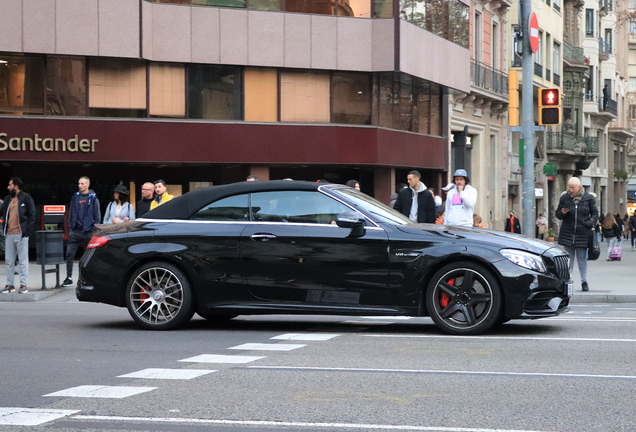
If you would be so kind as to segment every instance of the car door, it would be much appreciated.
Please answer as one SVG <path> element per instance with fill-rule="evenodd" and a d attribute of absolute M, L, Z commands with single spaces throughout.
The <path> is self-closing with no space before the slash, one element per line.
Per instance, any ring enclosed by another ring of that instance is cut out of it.
<path fill-rule="evenodd" d="M 251 293 L 259 299 L 281 302 L 307 302 L 316 304 L 365 305 L 386 304 L 388 277 L 388 236 L 380 227 L 368 226 L 363 237 L 351 237 L 351 229 L 338 227 L 334 222 L 339 213 L 353 210 L 331 197 L 317 191 L 274 191 L 250 194 L 252 223 L 245 228 L 240 239 L 242 270 L 245 284 Z"/>

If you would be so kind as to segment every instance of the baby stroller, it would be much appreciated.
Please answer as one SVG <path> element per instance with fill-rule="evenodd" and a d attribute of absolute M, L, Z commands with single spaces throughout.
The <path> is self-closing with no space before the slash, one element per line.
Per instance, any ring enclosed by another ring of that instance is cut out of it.
<path fill-rule="evenodd" d="M 616 260 L 621 261 L 622 255 L 622 237 L 618 245 L 611 248 L 609 257 L 611 262 L 612 261 Z"/>

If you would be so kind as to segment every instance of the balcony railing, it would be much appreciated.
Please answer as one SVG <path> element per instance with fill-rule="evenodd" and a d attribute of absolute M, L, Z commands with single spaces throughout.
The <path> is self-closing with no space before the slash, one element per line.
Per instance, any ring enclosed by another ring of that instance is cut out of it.
<path fill-rule="evenodd" d="M 586 92 L 584 96 L 584 100 L 590 102 L 588 101 L 592 101 L 592 103 L 595 99 L 594 94 L 591 92 Z"/>
<path fill-rule="evenodd" d="M 541 77 L 543 77 L 543 66 L 539 64 L 535 63 L 534 64 L 534 75 Z"/>
<path fill-rule="evenodd" d="M 603 39 L 599 38 L 599 56 L 604 58 L 605 59 L 609 59 L 609 54 L 611 54 L 611 49 L 609 43 L 605 42 Z"/>
<path fill-rule="evenodd" d="M 599 111 L 604 111 L 617 116 L 618 115 L 617 110 L 617 103 L 616 101 L 609 98 L 599 97 Z"/>
<path fill-rule="evenodd" d="M 471 77 L 472 83 L 478 86 L 495 92 L 501 94 L 508 95 L 508 75 L 487 65 L 484 63 L 471 59 Z"/>
<path fill-rule="evenodd" d="M 569 43 L 565 42 L 563 44 L 563 56 L 565 60 L 572 64 L 585 64 L 585 60 L 584 49 L 583 47 L 572 47 Z"/>
<path fill-rule="evenodd" d="M 550 70 L 546 68 L 545 73 L 546 71 L 545 75 L 545 79 L 548 81 L 550 81 L 551 77 L 551 72 Z"/>
<path fill-rule="evenodd" d="M 559 132 L 546 132 L 545 136 L 546 140 L 546 148 L 549 150 L 566 150 L 588 154 L 589 153 L 599 153 L 598 137 L 579 137 Z"/>
<path fill-rule="evenodd" d="M 560 75 L 559 75 L 555 73 L 553 75 L 553 83 L 558 86 L 560 86 L 561 82 L 560 84 L 561 78 L 560 80 Z"/>

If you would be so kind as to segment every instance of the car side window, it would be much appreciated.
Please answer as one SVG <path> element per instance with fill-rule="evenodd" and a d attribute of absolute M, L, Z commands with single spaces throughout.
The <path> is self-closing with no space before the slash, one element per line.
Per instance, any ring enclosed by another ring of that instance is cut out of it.
<path fill-rule="evenodd" d="M 248 194 L 240 195 L 223 198 L 207 205 L 194 214 L 191 218 L 191 220 L 219 221 L 248 221 L 249 217 Z"/>
<path fill-rule="evenodd" d="M 278 191 L 255 193 L 251 194 L 252 217 L 254 221 L 269 222 L 308 223 L 317 224 L 335 224 L 336 217 L 343 212 L 352 210 L 336 200 L 317 191 Z"/>

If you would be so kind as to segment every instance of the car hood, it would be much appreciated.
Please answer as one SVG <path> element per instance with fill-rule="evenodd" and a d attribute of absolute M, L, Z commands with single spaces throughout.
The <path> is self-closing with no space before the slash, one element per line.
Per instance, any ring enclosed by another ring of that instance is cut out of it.
<path fill-rule="evenodd" d="M 529 237 L 517 234 L 489 230 L 476 228 L 429 224 L 413 224 L 409 225 L 398 225 L 397 228 L 404 233 L 418 235 L 427 235 L 434 234 L 446 237 L 454 237 L 460 242 L 465 242 L 466 245 L 473 244 L 482 244 L 486 243 L 495 247 L 517 249 L 526 251 L 542 255 L 547 251 L 551 249 L 560 249 L 556 245 Z"/>

